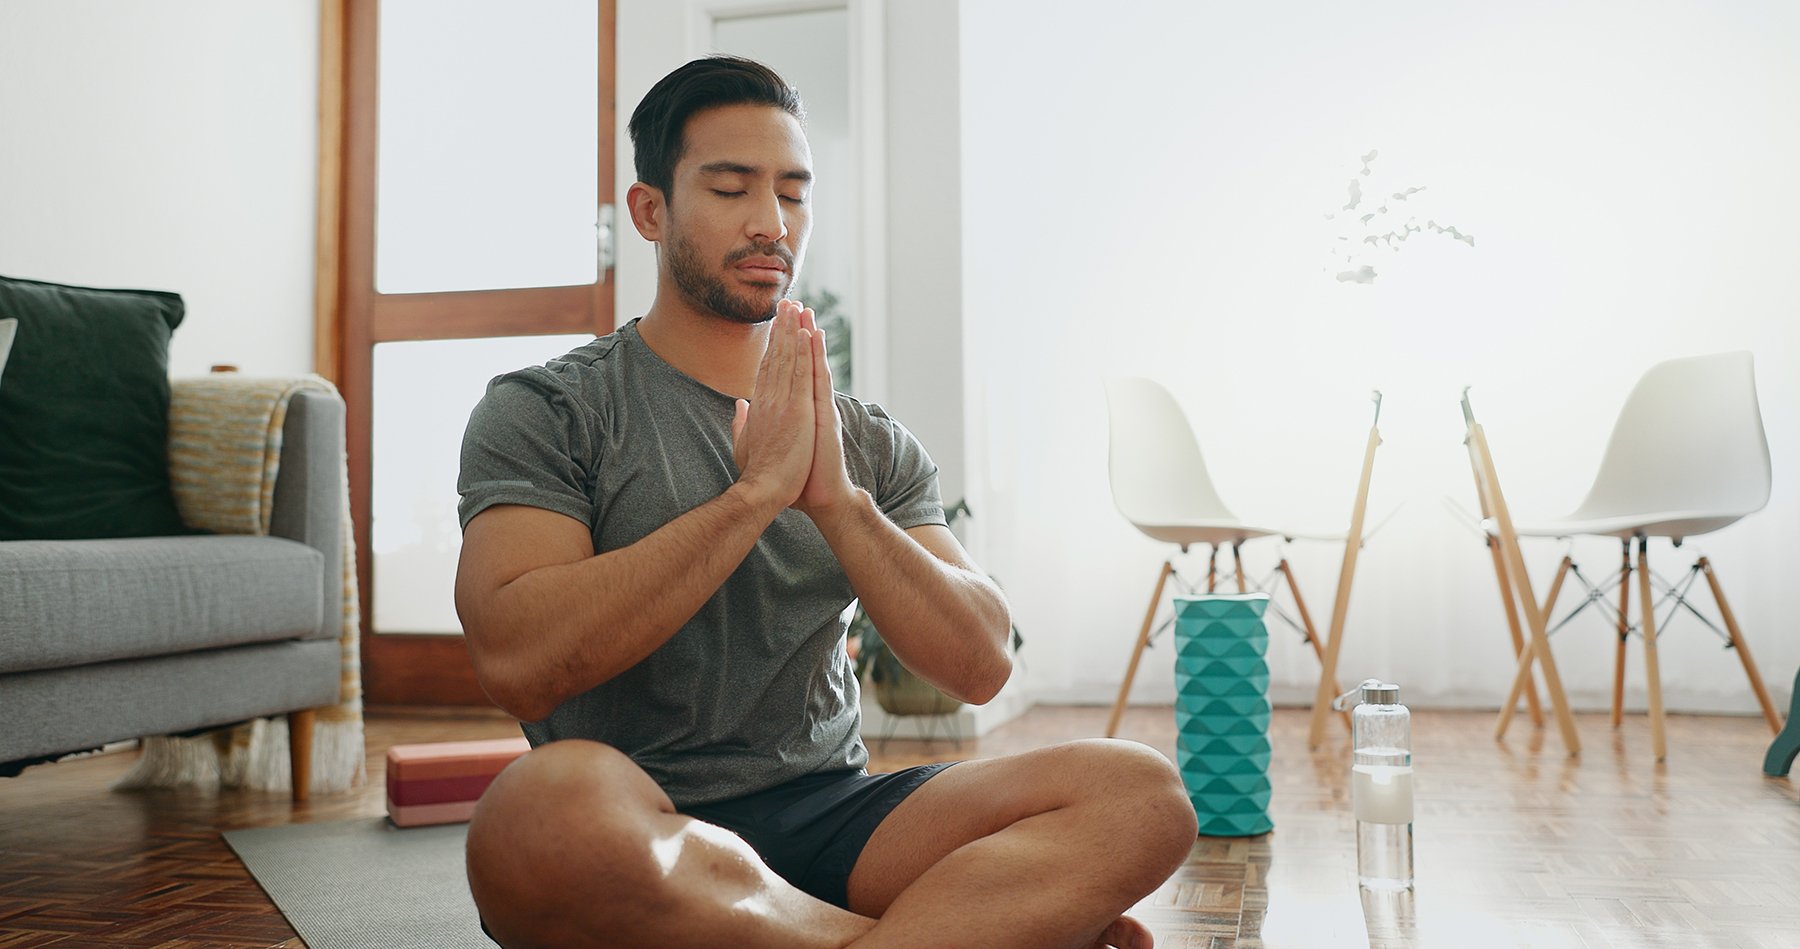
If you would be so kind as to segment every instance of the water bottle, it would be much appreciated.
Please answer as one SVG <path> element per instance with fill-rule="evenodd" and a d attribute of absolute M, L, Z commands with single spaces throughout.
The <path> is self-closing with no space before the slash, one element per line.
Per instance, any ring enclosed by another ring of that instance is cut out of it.
<path fill-rule="evenodd" d="M 1373 890 L 1405 890 L 1413 887 L 1413 775 L 1409 710 L 1399 702 L 1399 686 L 1370 678 L 1339 700 L 1360 696 L 1351 712 L 1353 753 L 1352 793 L 1357 829 L 1357 860 L 1359 885 Z"/>

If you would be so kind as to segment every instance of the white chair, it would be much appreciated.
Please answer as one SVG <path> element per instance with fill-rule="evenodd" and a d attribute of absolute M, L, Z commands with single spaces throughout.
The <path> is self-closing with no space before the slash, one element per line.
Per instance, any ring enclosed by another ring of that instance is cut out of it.
<path fill-rule="evenodd" d="M 1566 576 L 1573 575 L 1588 591 L 1578 607 L 1545 631 L 1552 634 L 1589 605 L 1609 606 L 1606 595 L 1617 588 L 1620 603 L 1611 616 L 1618 631 L 1611 723 L 1621 722 L 1626 642 L 1636 628 L 1629 621 L 1631 573 L 1637 571 L 1641 634 L 1644 642 L 1654 754 L 1661 761 L 1666 752 L 1657 647 L 1658 630 L 1681 608 L 1698 618 L 1736 651 L 1772 731 L 1779 731 L 1782 725 L 1707 556 L 1701 555 L 1678 584 L 1650 572 L 1647 555 L 1650 538 L 1667 538 L 1678 548 L 1686 539 L 1715 531 L 1765 507 L 1772 489 L 1770 459 L 1756 392 L 1752 355 L 1746 351 L 1674 359 L 1653 366 L 1640 378 L 1620 413 L 1592 486 L 1578 509 L 1559 519 L 1519 522 L 1512 526 L 1519 536 L 1566 538 L 1582 535 L 1619 537 L 1623 552 L 1620 568 L 1598 586 L 1589 582 L 1571 556 L 1564 556 L 1541 614 L 1548 620 Z M 1704 574 L 1725 629 L 1721 630 L 1689 602 L 1687 593 Z M 1526 651 L 1519 675 L 1527 678 L 1532 655 Z M 1669 610 L 1659 622 L 1655 612 L 1666 605 Z M 1517 618 L 1508 613 L 1517 640 Z M 1496 529 L 1491 518 L 1484 525 L 1490 534 Z M 1636 566 L 1631 562 L 1634 539 L 1637 545 Z M 1501 725 L 1513 711 L 1509 701 Z M 1508 579 L 1500 574 L 1503 595 Z"/>
<path fill-rule="evenodd" d="M 1177 545 L 1184 554 L 1195 544 L 1209 546 L 1205 591 L 1214 592 L 1220 580 L 1217 559 L 1220 548 L 1229 548 L 1232 559 L 1230 575 L 1240 593 L 1250 587 L 1239 552 L 1243 543 L 1260 538 L 1342 540 L 1348 535 L 1308 533 L 1244 522 L 1226 506 L 1213 485 L 1193 430 L 1178 403 L 1161 384 L 1143 377 L 1123 377 L 1106 381 L 1109 416 L 1109 465 L 1111 492 L 1117 510 L 1137 529 L 1153 539 Z M 1199 584 L 1187 584 L 1176 572 L 1172 556 L 1164 560 L 1106 731 L 1108 738 L 1115 734 L 1142 655 L 1153 635 L 1153 625 L 1169 577 L 1193 593 Z M 1288 563 L 1283 555 L 1269 581 L 1276 587 L 1285 578 L 1300 618 L 1297 624 L 1271 602 L 1271 611 L 1295 627 L 1328 668 L 1327 656 Z M 1345 574 L 1341 577 L 1331 639 L 1338 640 L 1356 545 L 1348 545 Z M 1352 526 L 1353 536 L 1361 536 L 1361 519 L 1373 449 L 1378 440 L 1373 431 Z M 1336 694 L 1336 681 L 1330 681 L 1328 686 Z"/>

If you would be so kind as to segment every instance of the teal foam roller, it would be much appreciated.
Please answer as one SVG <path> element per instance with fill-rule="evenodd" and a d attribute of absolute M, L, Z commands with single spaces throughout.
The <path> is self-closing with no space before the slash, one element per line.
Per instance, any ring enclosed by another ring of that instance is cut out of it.
<path fill-rule="evenodd" d="M 1255 678 L 1243 678 L 1176 675 L 1177 696 L 1244 698 L 1266 695 L 1269 674 L 1265 673 Z"/>
<path fill-rule="evenodd" d="M 1213 775 L 1231 776 L 1254 775 L 1266 775 L 1271 756 L 1267 753 L 1247 755 L 1237 754 L 1209 754 L 1192 752 L 1177 748 L 1177 765 L 1186 780 L 1191 784 L 1197 783 L 1205 777 Z"/>
<path fill-rule="evenodd" d="M 1267 833 L 1273 829 L 1273 823 L 1265 813 L 1239 815 L 1209 815 L 1200 820 L 1198 832 L 1201 836 L 1222 837 L 1242 837 L 1255 836 Z"/>
<path fill-rule="evenodd" d="M 1201 657 L 1240 658 L 1261 657 L 1266 654 L 1268 639 L 1267 634 L 1258 636 L 1214 639 L 1177 639 L 1176 652 L 1177 657 Z"/>
<path fill-rule="evenodd" d="M 1205 619 L 1249 615 L 1259 619 L 1266 610 L 1269 600 L 1268 594 L 1255 593 L 1251 594 L 1212 594 L 1189 596 L 1177 596 L 1173 598 L 1174 608 L 1177 619 Z"/>
<path fill-rule="evenodd" d="M 1177 656 L 1175 666 L 1177 673 L 1192 676 L 1227 677 L 1249 677 L 1259 675 L 1267 675 L 1269 671 L 1267 663 L 1262 656 L 1219 657 L 1199 656 Z"/>
<path fill-rule="evenodd" d="M 1227 716 L 1191 715 L 1184 718 L 1178 714 L 1179 734 L 1198 737 L 1215 736 L 1241 736 L 1266 734 L 1270 723 L 1270 712 L 1266 710 L 1259 713 Z"/>
<path fill-rule="evenodd" d="M 1265 695 L 1222 697 L 1187 696 L 1176 706 L 1177 724 L 1186 716 L 1198 715 L 1217 716 L 1240 716 L 1267 713 L 1270 709 L 1270 702 Z"/>
<path fill-rule="evenodd" d="M 1267 734 L 1252 734 L 1233 736 L 1193 735 L 1177 734 L 1177 749 L 1195 754 L 1216 755 L 1267 756 L 1271 753 L 1272 746 Z"/>
<path fill-rule="evenodd" d="M 1197 813 L 1203 816 L 1221 814 L 1242 814 L 1266 811 L 1271 795 L 1270 791 L 1265 790 L 1249 794 L 1218 794 L 1199 792 L 1190 792 L 1189 796 L 1196 809 Z"/>
<path fill-rule="evenodd" d="M 1204 795 L 1233 796 L 1248 798 L 1268 794 L 1272 783 L 1265 772 L 1235 774 L 1194 774 L 1189 776 L 1193 782 L 1189 787 L 1190 793 Z"/>

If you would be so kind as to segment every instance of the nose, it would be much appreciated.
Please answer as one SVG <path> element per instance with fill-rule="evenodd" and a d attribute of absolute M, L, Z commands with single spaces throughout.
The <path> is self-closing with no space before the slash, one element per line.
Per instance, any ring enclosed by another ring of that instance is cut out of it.
<path fill-rule="evenodd" d="M 760 196 L 751 203 L 751 213 L 746 225 L 746 233 L 751 239 L 765 242 L 776 242 L 784 239 L 788 233 L 785 208 L 777 193 L 770 192 Z"/>

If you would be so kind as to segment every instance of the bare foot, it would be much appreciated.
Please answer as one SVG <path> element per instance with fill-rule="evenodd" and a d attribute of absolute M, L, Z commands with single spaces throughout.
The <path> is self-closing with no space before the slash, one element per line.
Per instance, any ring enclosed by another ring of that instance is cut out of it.
<path fill-rule="evenodd" d="M 1121 916 L 1104 931 L 1090 949 L 1153 949 L 1154 941 L 1152 935 L 1146 927 L 1131 917 Z"/>

